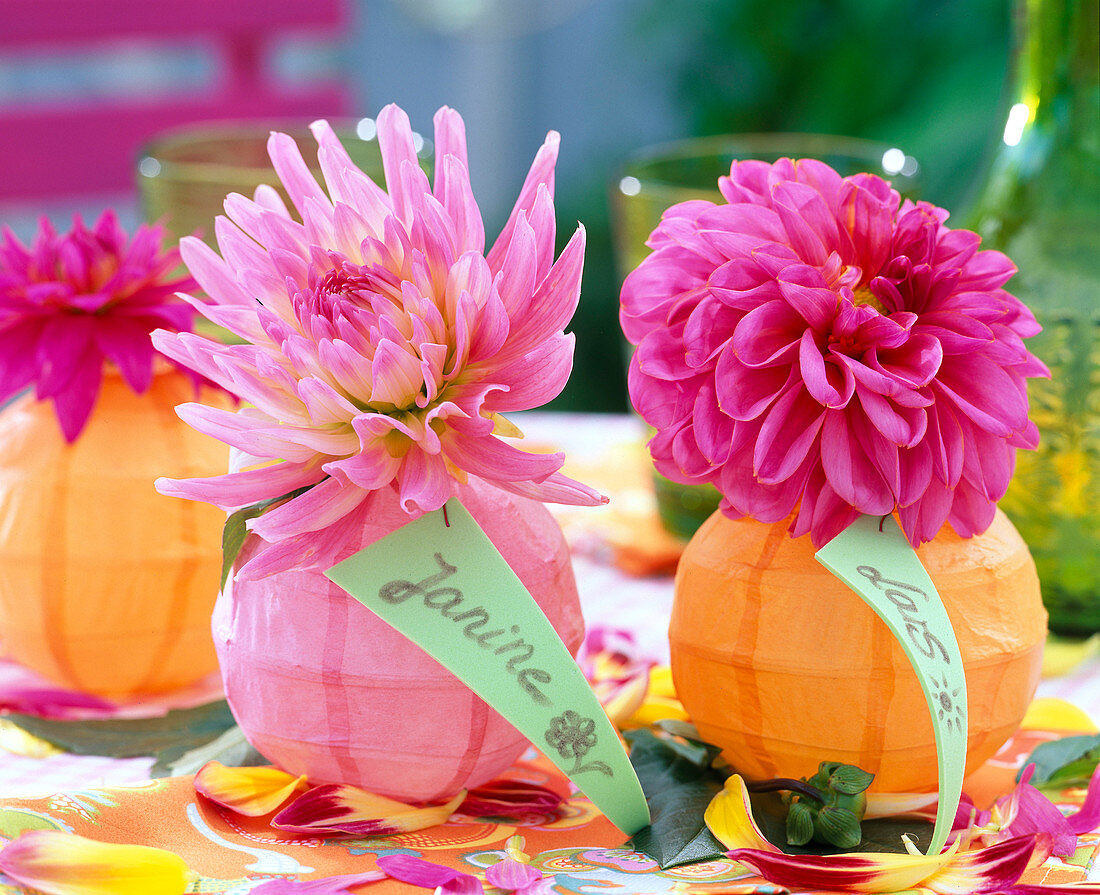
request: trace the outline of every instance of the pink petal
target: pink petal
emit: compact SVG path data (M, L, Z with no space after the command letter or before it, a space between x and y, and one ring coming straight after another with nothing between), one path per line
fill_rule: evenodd
M382 871L368 871L361 873L328 877L312 881L285 879L272 879L249 890L250 893L258 893L258 895L354 895L359 892L361 886L386 879L387 875Z
M543 877L542 873L529 865L513 859L507 856L501 861L486 868L486 879L490 884L499 888L512 891L521 889L539 882Z
M418 858L407 855L384 855L377 858L376 865L389 876L402 882L426 888L443 888L446 895L464 895L464 893L482 893L483 889L479 880L471 875Z

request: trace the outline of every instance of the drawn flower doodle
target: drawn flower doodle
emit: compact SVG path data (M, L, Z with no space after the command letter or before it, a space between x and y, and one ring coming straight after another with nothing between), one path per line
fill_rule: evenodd
M596 745L598 740L595 730L595 720L581 716L573 710L567 710L561 715L554 717L544 735L546 742L564 759L574 759L574 766L567 772L571 775L587 771L597 771L613 777L612 769L605 763L598 761L582 764L584 756Z

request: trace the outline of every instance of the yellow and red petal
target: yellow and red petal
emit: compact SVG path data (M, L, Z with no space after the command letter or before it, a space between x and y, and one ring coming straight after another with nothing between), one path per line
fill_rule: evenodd
M1051 837L1044 834L1033 834L1005 840L984 848L959 854L945 867L922 882L923 886L939 895L969 895L976 892L995 892L1011 888L1028 868L1042 864L1051 854Z
M423 829L446 822L468 795L464 789L446 804L418 807L376 795L348 785L330 784L313 788L300 796L272 820L273 826L283 830L310 835L329 833L362 836L383 836Z
M748 791L743 779L740 775L735 774L726 779L723 790L714 797L704 813L705 823L718 840L729 849L747 849L756 851L782 853L779 849L765 838L752 817Z
M38 830L25 833L0 850L0 870L14 881L47 895L183 895L193 876L181 858L173 853L152 847L106 843L55 830Z
M564 799L563 795L547 787L518 780L496 779L484 785L470 789L459 809L461 813L476 817L519 817L536 814L552 814Z
M197 792L209 799L239 814L254 817L265 815L279 808L299 789L306 785L306 778L302 776L296 777L275 767L227 767L216 761L211 761L202 767L194 779L194 787Z

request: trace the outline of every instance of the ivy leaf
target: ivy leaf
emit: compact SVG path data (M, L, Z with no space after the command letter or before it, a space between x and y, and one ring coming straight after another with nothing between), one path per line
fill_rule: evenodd
M1022 765L1035 764L1035 772L1030 782L1037 787L1060 788L1087 784L1100 761L1100 735L1070 736L1040 744Z
M150 773L152 778L195 774L207 763L215 760L228 767L251 767L268 765L269 761L248 742L239 726L234 725L212 740L193 748L180 745L160 751Z
M708 765L686 757L668 741L658 738L648 730L631 731L631 760L647 798L651 815L651 825L636 833L628 843L628 847L648 855L663 869L719 858L725 854L725 848L710 832L703 819L705 810L715 795L723 788L724 776Z
M219 700L193 708L171 711L158 718L63 721L18 714L7 715L7 719L22 729L72 754L109 756L117 758L166 755L170 761L195 748L213 741L236 724L225 700Z
M247 521L257 517L274 504L293 499L311 489L315 485L306 485L278 497L272 498L241 508L228 516L223 528L222 539L223 560L220 583L220 587L224 587L238 555L248 535Z

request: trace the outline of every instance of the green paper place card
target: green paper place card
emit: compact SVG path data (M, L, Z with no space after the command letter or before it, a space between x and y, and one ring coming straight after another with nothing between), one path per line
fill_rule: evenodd
M482 530L458 501L452 498L440 512L427 513L326 571L327 577L439 661L542 750L620 830L631 835L650 823L643 791L616 732L584 676L542 610Z
M946 842L961 796L967 746L967 708L966 683L958 644L946 610L927 572L892 516L880 517L862 516L815 554L818 561L850 587L881 617L896 637L913 666L928 703L937 748L939 800L935 824L928 854L937 854Z

